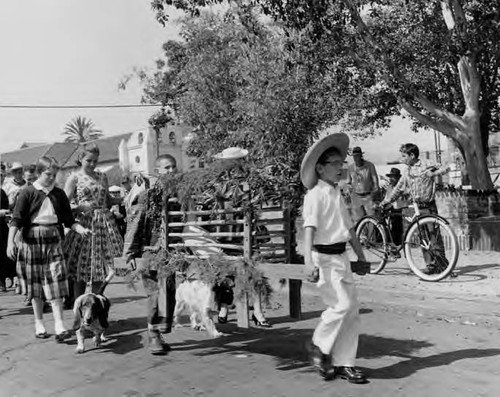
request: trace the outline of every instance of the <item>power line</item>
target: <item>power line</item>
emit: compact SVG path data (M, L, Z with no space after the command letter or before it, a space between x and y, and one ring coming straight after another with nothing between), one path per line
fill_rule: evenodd
M162 107L165 105L157 104L128 104L106 105L4 105L0 104L0 108L7 109L77 109L100 108L130 108L153 107Z

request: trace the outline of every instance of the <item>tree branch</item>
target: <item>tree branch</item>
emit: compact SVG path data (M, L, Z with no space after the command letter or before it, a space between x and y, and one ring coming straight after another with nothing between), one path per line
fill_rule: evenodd
M428 116L422 113L411 104L407 101L401 98L398 98L398 102L409 114L422 123L430 127L435 130L440 132L449 137L455 140L458 140L458 135L457 130L454 126L450 124L445 121L441 121L435 120Z
M412 85L403 75L394 64L388 55L389 52L382 43L378 42L373 36L365 23L362 19L355 5L350 0L341 0L349 10L351 16L356 23L356 27L361 36L367 44L373 48L376 56L378 55L386 66L388 70L396 81L406 88L408 94L418 101L423 108L430 113L438 117L460 129L464 128L464 122L459 116L440 108L424 95L416 90Z

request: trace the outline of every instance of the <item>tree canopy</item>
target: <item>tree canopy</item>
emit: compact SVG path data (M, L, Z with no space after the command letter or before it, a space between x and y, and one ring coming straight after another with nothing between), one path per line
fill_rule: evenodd
M324 77L307 58L314 55L308 50L311 40L295 35L285 36L282 30L273 24L266 24L259 20L253 8L234 8L220 13L204 13L198 18L183 19L181 31L182 41L170 41L164 44L164 58L157 62L157 69L152 73L139 73L144 85L144 101L160 102L173 108L176 116L196 128L187 153L210 162L214 154L230 146L240 146L249 150L249 157L256 168L281 182L277 189L302 192L299 176L300 163L305 152L324 127L338 120L336 116L343 105L337 102L335 81Z
M295 36L309 41L309 47L288 46L293 51L302 51L301 59L311 69L321 72L326 79L335 83L332 96L340 95L338 101L350 104L332 112L337 120L342 112L352 128L385 126L390 118L404 110L413 117L416 126L424 126L441 132L455 143L464 156L473 187L488 190L492 185L486 162L489 134L500 129L499 95L500 91L500 4L495 0L426 0L418 1L396 0L361 1L347 0L297 0L285 2L278 0L257 0L246 3L259 4L264 13L273 17L282 24L285 37ZM195 15L206 4L222 3L222 0L154 0L152 5L161 23L168 19L167 5L173 5Z
M81 116L77 116L66 124L64 130L62 134L66 135L65 142L69 142L80 143L98 139L103 135L102 131L96 128L93 122L89 119Z

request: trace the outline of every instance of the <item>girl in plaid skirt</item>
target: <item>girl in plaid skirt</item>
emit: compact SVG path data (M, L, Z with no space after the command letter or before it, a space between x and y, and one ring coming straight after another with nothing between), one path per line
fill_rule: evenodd
M62 298L68 294L67 270L62 251L61 241L63 234L63 225L73 230L84 237L90 236L91 231L77 223L72 214L68 198L62 189L55 187L55 180L59 167L55 159L46 157L41 157L37 164L38 179L30 186L23 189L20 193L14 209L11 225L9 231L7 253L10 258L17 261L18 276L24 280L27 288L28 298L32 301L35 323L35 335L38 339L48 337L43 321L43 296L51 302L55 324L55 338L58 343L70 336L63 322L63 307ZM20 238L15 238L20 232Z

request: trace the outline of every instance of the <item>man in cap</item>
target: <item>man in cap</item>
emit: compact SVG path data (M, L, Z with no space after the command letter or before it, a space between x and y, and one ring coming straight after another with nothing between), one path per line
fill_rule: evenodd
M14 207L19 193L19 192L27 183L23 177L23 164L17 161L14 161L9 171L10 171L11 177L6 180L4 186L4 190L8 197L9 201L9 206L12 211Z
M348 166L348 182L351 186L351 208L354 220L356 222L364 216L374 214L374 197L377 193L379 189L378 175L374 164L364 159L362 149L358 146L353 148L352 155L354 162Z

